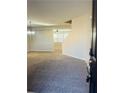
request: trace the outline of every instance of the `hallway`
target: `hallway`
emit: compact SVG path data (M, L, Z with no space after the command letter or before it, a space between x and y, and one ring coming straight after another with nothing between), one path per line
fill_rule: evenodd
M28 77L27 81L28 79L27 85L28 83L28 91L34 92L37 93L88 93L89 87L88 83L86 83L86 77L87 73L86 68L86 63L81 60L67 56L61 55L60 53L54 52L29 52L28 55Z

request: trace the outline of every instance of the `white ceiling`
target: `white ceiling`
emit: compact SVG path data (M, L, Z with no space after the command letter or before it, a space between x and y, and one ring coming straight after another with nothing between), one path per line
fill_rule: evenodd
M27 0L27 10L28 20L31 20L32 22L32 24L37 25L50 25L63 24L64 22L69 20L78 16L81 16L85 14L88 10L88 8L91 8L91 2L93 1L89 0Z

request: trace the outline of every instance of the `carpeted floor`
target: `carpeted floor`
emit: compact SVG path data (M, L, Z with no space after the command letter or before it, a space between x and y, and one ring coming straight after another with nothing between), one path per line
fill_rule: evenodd
M34 92L37 93L88 93L89 87L88 83L86 83L86 77L87 73L86 68L86 63L81 60L73 58L68 56L64 56L58 53L42 52L31 52L29 53L28 54L28 70L27 83L28 91Z

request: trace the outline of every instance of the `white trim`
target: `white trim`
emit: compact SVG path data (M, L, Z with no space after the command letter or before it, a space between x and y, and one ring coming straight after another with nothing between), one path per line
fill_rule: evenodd
M89 62L84 58L81 58L77 57L67 54L63 54L65 53L61 54L64 55L72 57L78 59L85 61L85 63Z

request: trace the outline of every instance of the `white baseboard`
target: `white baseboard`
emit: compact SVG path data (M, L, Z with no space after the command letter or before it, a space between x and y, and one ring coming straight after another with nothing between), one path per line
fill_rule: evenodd
M74 58L79 59L87 63L88 63L88 60L85 58L81 58L74 56L68 54L64 54L63 52L63 55L69 56Z

